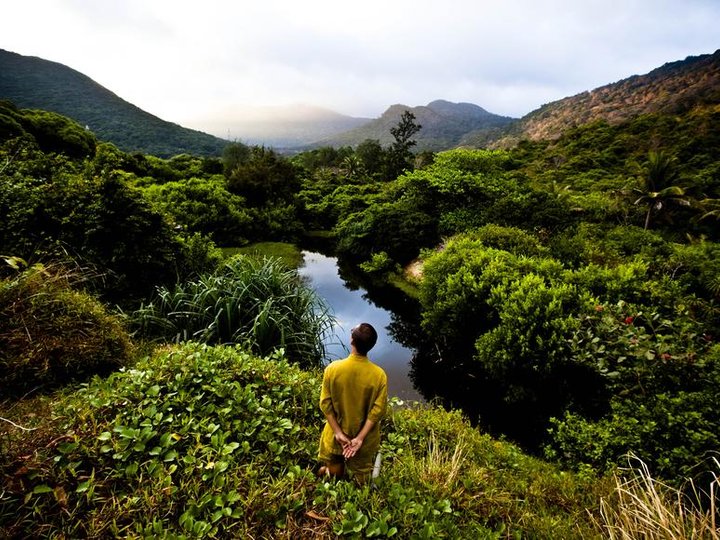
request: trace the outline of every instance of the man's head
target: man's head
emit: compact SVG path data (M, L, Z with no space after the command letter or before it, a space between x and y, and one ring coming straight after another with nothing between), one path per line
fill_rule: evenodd
M371 348L377 343L377 331L369 323L362 323L351 329L351 346L352 344L359 355L366 355Z

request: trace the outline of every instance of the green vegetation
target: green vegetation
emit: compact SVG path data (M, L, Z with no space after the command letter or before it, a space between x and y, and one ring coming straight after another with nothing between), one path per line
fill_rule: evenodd
M227 248L223 249L223 253L227 258L238 254L250 256L257 258L272 258L280 260L289 268L295 269L300 267L303 262L303 255L300 249L296 245L282 242L260 242L238 248Z
M173 289L159 288L156 297L137 311L133 316L134 322L144 337L173 341L191 340L213 344L241 343L257 354L266 355L278 348L283 348L291 361L306 367L322 365L324 354L324 341L331 328L331 319L323 302L313 291L302 284L295 271L289 270L276 259L257 259L239 256L228 260L215 274L200 276L199 280L178 284Z
M86 379L97 373L107 374L130 362L133 350L129 337L120 320L109 313L97 299L77 289L77 283L83 275L78 271L36 265L24 270L9 270L10 276L0 281L0 398L17 397L40 388L47 390L69 382ZM15 266L22 261L16 259L7 261Z
M2 473L14 475L0 503L0 530L11 537L30 530L50 535L75 537L104 536L264 537L287 538L329 535L438 538L496 538L510 535L544 537L600 537L585 508L592 507L596 516L600 486L523 455L515 446L495 441L469 426L458 414L432 408L395 409L385 425L382 476L373 487L318 479L312 471L322 419L317 404L320 380L318 372L305 372L287 364L279 355L260 360L237 348L188 345L161 351L106 379L96 379L79 391L56 397L47 406L55 420L50 429L29 417L27 428L38 427L33 449L20 444L19 430L11 430L1 439L6 460Z
M654 111L611 125L603 121L576 126L554 141L523 142L510 150L454 150L437 154L410 154L415 125L411 117L394 128L395 148L370 139L354 148L321 148L287 159L270 149L233 143L219 159L179 155L169 159L125 153L58 115L0 105L0 252L10 264L2 268L0 346L8 389L2 404L0 532L10 535L193 537L248 536L550 537L642 536L641 520L662 521L673 506L656 480L610 486L607 480L632 451L662 483L684 490L685 480L716 469L707 459L720 447L718 402L720 398L720 249L718 228L720 107L703 101L669 115ZM416 319L393 321L392 332L418 351L413 371L422 393L466 414L431 408L394 409L385 427L383 476L372 488L314 478L312 470L321 417L316 406L322 336L329 319L316 299L282 263L242 255L225 259L216 245L265 249L311 237L333 239L342 265L373 284L400 283L419 300ZM115 306L133 315L137 338L160 341L148 358L136 358ZM119 372L47 395L36 393L121 367ZM77 281L56 268L91 268ZM701 521L708 516L683 500L682 510ZM509 438L523 448L495 440L480 431ZM681 520L680 531L702 523ZM196 340L167 348L163 342ZM712 492L702 503L717 504Z

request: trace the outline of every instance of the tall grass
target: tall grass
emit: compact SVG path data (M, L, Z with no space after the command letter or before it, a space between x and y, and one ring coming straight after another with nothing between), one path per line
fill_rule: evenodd
M717 472L711 472L713 479L710 483L707 492L702 493L691 483L688 489L679 489L671 487L653 478L646 464L637 458L630 457L637 465L626 470L624 476L615 475L616 488L613 499L601 499L602 526L610 539L628 540L642 538L651 540L706 539L719 540L720 534L716 520L718 509L718 483L720 479L720 463L713 459ZM708 499L709 503L703 503L703 499Z
M284 348L287 356L292 361L306 367L320 365L325 355L324 338L332 327L332 319L328 308L317 294L301 282L296 272L288 269L278 259L266 258L260 260L249 257L239 256L230 259L214 274L201 276L198 280L178 285L172 289L161 287L152 302L141 307L133 316L137 326L145 337L174 341L194 340L209 344L243 344L259 355L266 355L278 348Z

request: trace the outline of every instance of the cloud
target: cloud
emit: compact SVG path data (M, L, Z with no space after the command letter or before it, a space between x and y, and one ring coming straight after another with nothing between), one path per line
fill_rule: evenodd
M265 0L261 2L164 0L39 0L9 3L0 24L3 48L58 61L82 71L124 98L161 117L181 123L192 119L195 125L213 111L240 105L314 104L358 116L377 116L391 103L420 105L437 98L476 103L493 112L519 117L546 102L624 78L692 54L711 53L717 48L717 27L720 22L720 3L714 0L687 0L683 3L667 0L503 0L367 0L353 3L330 0Z

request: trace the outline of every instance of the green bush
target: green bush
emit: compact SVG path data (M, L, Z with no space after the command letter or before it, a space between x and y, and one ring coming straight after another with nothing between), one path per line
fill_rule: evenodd
M570 356L579 364L593 366L605 381L609 411L599 419L573 413L562 414L552 421L551 441L546 447L546 454L572 466L584 464L604 470L620 463L626 453L632 452L646 462L658 476L674 482L686 476L720 444L715 427L720 420L715 404L720 396L720 346L712 344L712 338L703 332L702 325L691 318L688 312L679 311L673 318L667 318L650 308L619 302L615 304L600 304L581 318L570 342Z
M151 185L143 190L147 198L164 213L170 216L174 223L180 226L189 233L200 233L210 238L218 245L227 246L241 245L245 243L251 226L251 217L246 210L245 199L227 191L222 175L209 179L194 179Z
M319 366L324 358L323 338L331 327L331 318L326 307L314 291L301 282L296 272L288 269L281 261L273 259L258 260L252 257L235 256L213 274L205 274L195 281L178 284L172 289L160 287L154 300L140 308L133 316L136 325L144 336L168 341L195 340L211 344L242 343L258 354L265 355L282 347L290 360L304 366Z
M546 255L548 252L540 243L536 236L516 227L506 227L493 224L489 224L467 233L468 238L479 240L485 246L510 252L516 255L535 256Z
M558 278L562 270L560 263L551 259L517 256L506 251L487 247L471 234L456 237L447 242L445 249L428 258L424 266L421 287L421 300L423 308L423 326L428 333L435 336L452 349L471 351L478 336L496 326L499 321L498 305L489 301L495 287L505 287L532 273L545 278Z
M86 379L95 373L107 373L128 363L132 352L132 346L127 333L118 318L108 313L98 301L84 292L75 289L73 284L79 276L59 268L48 268L37 265L0 281L0 397L21 395L36 388L49 389L68 382Z
M339 256L349 261L360 262L370 259L373 253L381 250L386 252L388 256L402 265L417 257L422 247L433 245L439 240L436 219L404 201L399 202L378 204L370 207L364 211L348 215L336 227L337 244L336 248Z

